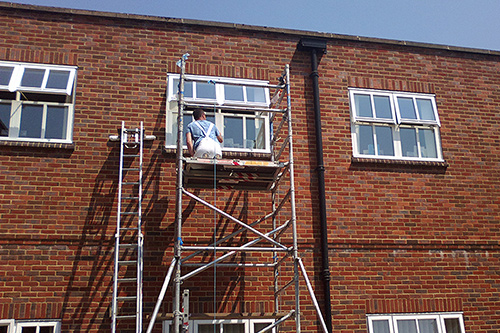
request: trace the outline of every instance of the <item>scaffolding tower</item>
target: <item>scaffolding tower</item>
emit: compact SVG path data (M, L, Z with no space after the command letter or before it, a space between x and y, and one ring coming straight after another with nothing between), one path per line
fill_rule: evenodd
M173 259L169 267L148 327L147 333L151 333L169 283L173 279L173 324L170 332L178 333L187 331L187 319L189 315L188 291L180 289L183 282L209 269L219 265L241 267L271 267L274 275L270 280L274 281L274 322L258 332L278 331L281 324L288 320L295 320L295 332L301 333L301 320L299 289L301 273L318 314L323 331L328 332L304 266L298 252L294 176L294 162L292 132L290 82L290 70L287 64L276 85L269 84L265 87L274 92L268 108L245 106L237 109L244 112L250 111L268 115L270 122L270 143L271 151L270 158L265 160L213 159L191 158L183 156L183 116L185 110L199 107L210 108L208 104L189 102L184 97L184 88L185 82L198 79L186 76L186 62L189 55L185 54L177 64L180 68L180 75L178 91L177 145L176 216L176 229ZM233 223L238 227L235 231L219 240L214 239L208 246L183 245L183 200L185 198L200 204ZM270 194L271 210L251 223L246 223L199 197L193 189L218 189L258 191ZM268 254L269 262L255 263L232 263L227 261L237 253L258 252ZM280 298L286 293L293 294L293 306L288 305L285 313L280 307ZM230 246L221 246L245 231L250 240L242 245L236 241ZM281 275L280 271L285 263L293 267L293 276ZM201 256L206 258L212 256L212 260L195 262ZM265 220L272 227L264 230L261 226ZM234 111L234 106L216 105L219 109L229 108Z

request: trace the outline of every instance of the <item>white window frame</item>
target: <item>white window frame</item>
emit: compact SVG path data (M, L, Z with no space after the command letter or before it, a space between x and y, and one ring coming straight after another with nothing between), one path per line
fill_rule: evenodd
M268 81L209 76L191 75L186 75L186 83L192 85L193 96L184 96L185 100L191 102L199 103L205 106L205 110L208 116L214 115L215 124L223 136L225 142L221 143L223 151L270 153L270 130L269 117L268 113L262 113L250 110L242 112L218 108L218 106L223 106L268 108L270 104ZM243 145L247 145L247 119L262 119L262 130L264 131L263 148L239 147L233 147L223 146L228 144L230 138L224 135L224 117L231 117L242 118L242 125ZM168 73L167 76L167 101L166 124L166 137L165 148L176 148L177 132L177 120L178 108L177 83L179 79L179 74ZM214 84L215 98L211 99L197 97L197 83ZM225 99L225 86L233 86L242 87L243 97L241 101ZM253 87L263 87L265 101L260 102L248 101L247 90ZM191 113L187 110L186 114Z
M447 313L426 313L404 314L367 314L368 332L371 333L375 333L373 327L373 321L384 321L388 322L389 326L390 333L406 333L404 332L399 332L397 324L399 320L419 320L432 319L436 320L438 331L438 333L446 333L445 319L451 318L458 319L460 325L461 333L465 333L465 327L463 319L463 313L459 312L451 312ZM417 326L417 333L418 333L418 324Z
M435 161L442 162L443 160L439 128L441 126L435 100L435 95L370 89L349 88L349 95L351 111L351 134L354 157L365 158L403 160L426 161ZM406 128L415 130L416 156L404 156L403 146L401 138L401 130ZM379 152L378 138L376 132L384 127L391 129L393 154L390 155ZM372 109L372 116L363 116L357 115L356 95L360 95L369 96ZM375 107L374 98L377 96L388 98L390 110L390 118L377 117L375 113ZM359 151L360 139L360 131L362 126L371 127L373 147L366 152ZM413 101L417 119L402 118L398 98L407 98ZM432 151L435 149L436 157L431 157L427 156L419 133L423 130L432 131L432 136L434 143ZM432 108L432 114L434 119L420 119L417 104L418 99L429 101Z
M0 327L7 327L7 333L14 333L15 327L15 320L11 319L0 319Z
M270 325L270 324L274 323L274 319L214 319L210 320L188 320L188 333L198 333L198 329L199 325L222 325L222 329L225 324L227 325L234 324L243 324L244 326L245 333L258 333L254 324L263 323ZM171 320L163 321L162 333L170 333L170 326L173 321ZM274 327L271 331L268 331L273 333L277 331Z
M13 69L8 84L0 84L0 104L10 104L9 132L8 136L0 136L0 141L18 141L39 142L62 143L72 143L74 111L74 92L76 84L76 77L77 67L73 66L53 65L26 63L21 63L0 61L0 67L10 67ZM43 107L43 112L40 137L20 137L20 132L22 108L29 105L37 105ZM45 131L47 127L47 108L52 106L66 109L65 130L61 138L45 138ZM33 69L43 71L43 78L39 86L35 87L22 86L22 80L25 70ZM53 88L47 87L47 85L51 71L64 71L69 73L65 88ZM42 99L26 100L25 96L35 96L26 94L33 94L41 96L59 95L66 102L50 102Z

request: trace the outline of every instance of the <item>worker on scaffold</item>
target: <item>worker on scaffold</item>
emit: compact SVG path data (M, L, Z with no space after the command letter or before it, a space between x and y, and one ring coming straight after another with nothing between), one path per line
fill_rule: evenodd
M220 159L222 156L221 146L220 145L223 141L222 135L215 125L206 119L206 113L201 109L195 109L193 113L194 121L187 126L186 137L186 141L189 154L194 157L205 158L215 158Z

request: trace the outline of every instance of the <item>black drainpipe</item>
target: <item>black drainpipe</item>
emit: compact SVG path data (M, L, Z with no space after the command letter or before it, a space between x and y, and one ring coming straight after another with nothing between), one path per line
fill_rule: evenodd
M314 105L314 117L315 121L317 166L319 200L320 208L320 230L322 262L322 278L324 286L324 316L325 322L328 332L332 333L332 312L331 308L330 277L329 257L328 248L328 233L326 211L325 169L323 158L323 149L321 119L318 64L318 53L322 54L326 53L326 41L317 39L304 38L299 41L299 49L306 50L310 50L311 54L311 72L310 76L312 80Z

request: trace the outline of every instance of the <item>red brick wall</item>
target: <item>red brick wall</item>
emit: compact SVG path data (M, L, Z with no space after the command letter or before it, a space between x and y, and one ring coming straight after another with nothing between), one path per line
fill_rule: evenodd
M178 72L175 63L185 51L191 54L186 71L196 74L275 80L287 62L291 64L292 82L297 211L301 253L322 305L322 284L320 280L319 225L314 126L308 52L295 50L300 35L206 26L179 25L174 23L106 17L0 9L0 60L78 65L73 146L63 148L0 146L0 261L0 319L63 318L63 331L97 332L109 329L118 171L118 145L107 140L125 119L131 127L143 120L146 132L159 138L145 149L144 183L145 263L145 314L150 315L173 253L175 205L175 156L164 151L166 72ZM366 313L463 311L467 332L495 332L500 329L499 256L499 121L500 56L339 39L329 39L327 53L321 57L319 70L326 174L333 319L334 331L366 332ZM441 124L443 154L448 166L352 161L348 87L368 88L435 93ZM264 270L245 270L234 280L223 267L217 269L218 312L272 312L271 273ZM217 192L217 205L249 222L260 216L269 199L258 193L230 192ZM231 231L235 226L223 218L214 220L209 210L185 202L186 242L198 242L200 230L210 237L214 223L222 230ZM184 285L192 290L192 312L214 312L212 271ZM302 285L303 331L317 331L316 315ZM162 312L171 311L169 292ZM212 198L212 191L202 191L199 196ZM255 254L247 260L263 260Z

